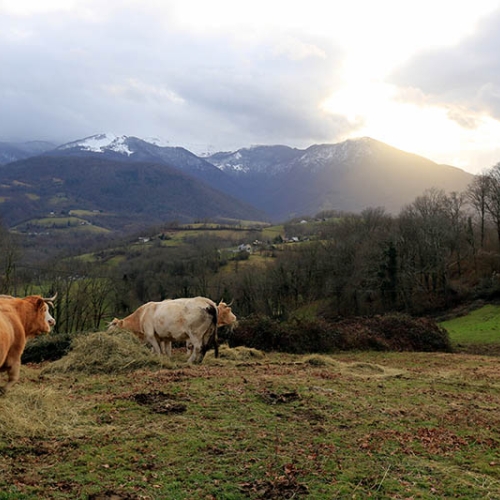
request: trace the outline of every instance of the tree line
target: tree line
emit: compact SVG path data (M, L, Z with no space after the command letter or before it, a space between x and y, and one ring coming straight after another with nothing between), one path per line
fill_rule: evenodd
M278 240L260 242L258 255L253 256L225 253L224 248L234 243L215 236L192 237L181 247L163 245L160 238L146 250L124 249L118 262L87 262L80 257L39 260L36 265L21 266L21 246L6 229L0 229L0 293L19 295L59 293L55 313L58 331L70 332L100 329L114 316L123 317L144 302L184 296L204 295L217 300L234 300L234 310L241 318L256 314L284 321L300 310L311 310L328 319L363 315L368 316L398 311L416 315L424 315L445 310L462 302L482 297L492 298L500 289L500 163L475 178L464 193L430 189L407 205L395 216L380 207L369 208L359 213L324 212L313 218L290 221L284 225L285 239L295 237L300 243L288 244Z

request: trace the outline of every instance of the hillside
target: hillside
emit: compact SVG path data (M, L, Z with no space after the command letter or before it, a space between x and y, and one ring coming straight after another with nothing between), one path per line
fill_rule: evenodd
M261 220L265 217L256 209L216 190L206 184L167 165L147 162L124 162L97 157L89 158L75 156L69 157L60 157L44 155L9 164L0 168L0 212L3 222L12 226L31 219L46 216L52 212L56 214L67 213L71 210L88 210L99 218L99 225L109 228L120 229L149 226L167 220L190 221L195 219L224 217Z
M0 214L4 222L11 226L35 218L42 218L53 212L60 214L72 210L87 210L100 216L92 216L92 221L106 228L125 229L174 220L186 222L198 219L222 217L236 219L281 221L300 216L314 215L323 210L353 211L358 212L369 207L383 207L394 215L427 189L435 187L447 191L464 191L474 176L456 167L437 164L425 158L402 151L368 137L332 144L314 145L304 150L283 146L257 146L201 158L181 147L165 147L133 137L100 134L63 145L49 152L0 167Z
M363 138L336 144L315 145L303 150L273 146L264 146L246 149L231 153L218 153L207 158L229 175L236 179L242 188L242 198L268 213L278 221L299 215L310 215L326 210L359 211L369 207L385 207L389 212L396 213L405 205L410 203L427 189L434 187L449 191L464 191L474 176L462 170L448 165L440 165L422 157L402 151L370 138Z

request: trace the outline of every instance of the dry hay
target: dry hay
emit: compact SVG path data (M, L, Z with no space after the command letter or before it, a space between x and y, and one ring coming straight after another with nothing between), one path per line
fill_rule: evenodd
M261 360L265 358L265 354L257 349L240 346L232 348L225 344L224 344L219 347L219 357L215 359L214 351L209 351L203 360L208 364L216 364L217 362L232 361L242 362L257 361Z
M161 358L142 343L131 333L123 330L114 333L100 332L83 335L75 338L72 343L71 351L61 359L52 363L42 370L42 374L77 372L88 374L111 374L122 373L147 368L162 368L171 367L171 362L165 357Z
M339 361L329 356L312 354L301 359L302 362L316 367L327 367L336 368L342 375L346 375L369 378L376 378L397 377L402 375L402 370L385 367L374 363L358 362L353 362L351 363Z
M341 372L346 375L351 375L359 377L373 378L377 378L400 377L404 371L398 369L388 368L377 364L360 362L356 362L354 363L341 363Z
M35 438L40 436L47 437L54 437L83 435L87 434L89 426L95 425L82 406L82 402L78 402L48 386L34 386L19 383L0 400L0 436L10 439L21 437Z
M321 367L332 366L338 366L340 363L334 359L325 355L314 354L303 357L301 361L306 364L313 366Z

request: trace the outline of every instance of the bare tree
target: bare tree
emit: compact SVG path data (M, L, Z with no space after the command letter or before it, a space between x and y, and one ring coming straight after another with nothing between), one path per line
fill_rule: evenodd
M466 240L467 226L467 220L466 215L463 209L465 202L466 195L463 193L452 192L448 197L447 207L447 211L450 224L450 242L449 240L451 254L456 254L456 264L459 276L462 274L462 262L463 244Z
M13 236L7 229L0 225L0 291L7 294L16 293L14 279L16 263L20 256L20 251L18 245L17 245Z
M431 297L446 290L448 281L447 272L447 256L449 251L451 238L450 221L448 211L449 201L444 191L436 189L429 189L421 196L417 197L413 203L402 210L399 217L399 246L398 251L403 266L402 273L407 306L411 306L414 296L419 296L427 300L432 301Z
M490 186L490 179L488 174L481 174L480 175L476 175L471 183L468 187L465 193L467 199L472 207L478 213L480 220L480 247L484 249L485 229L485 222L487 211L487 203Z
M488 187L486 201L486 210L491 218L495 225L499 244L500 242L500 161L488 171Z

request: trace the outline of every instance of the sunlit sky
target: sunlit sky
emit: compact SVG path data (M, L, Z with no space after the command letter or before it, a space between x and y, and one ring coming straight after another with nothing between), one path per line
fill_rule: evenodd
M196 153L232 150L258 144L282 144L303 149L313 144L340 142L349 138L368 136L409 152L476 173L500 162L500 0L422 0L413 3L396 0L310 0L306 2L274 0L106 0L0 0L0 141L47 140L59 144L104 132L160 139L172 146L183 146Z

